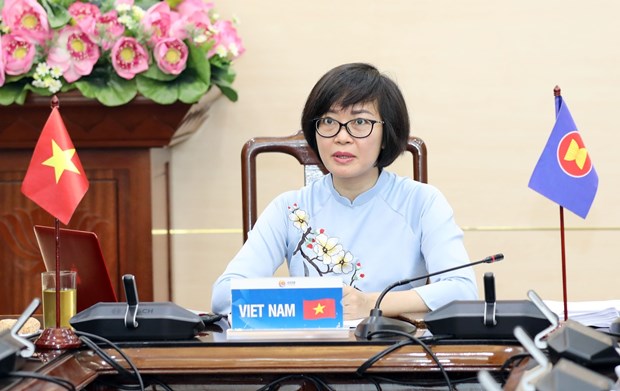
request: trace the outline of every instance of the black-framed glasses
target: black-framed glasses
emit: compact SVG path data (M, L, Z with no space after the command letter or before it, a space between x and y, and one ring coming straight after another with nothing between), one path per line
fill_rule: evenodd
M358 118L352 119L344 123L342 123L330 117L326 117L322 118L318 118L314 119L316 131L321 136L325 138L331 138L336 136L340 131L344 127L349 135L355 138L366 138L371 134L376 123L384 124L384 121L373 120L362 118Z

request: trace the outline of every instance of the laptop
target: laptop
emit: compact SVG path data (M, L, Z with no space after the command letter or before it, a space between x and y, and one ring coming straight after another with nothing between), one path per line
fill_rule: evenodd
M99 302L118 302L117 298L113 288L97 235L93 232L60 228L60 270L68 270L77 271L76 285L77 291L77 312L80 312ZM34 232L47 271L56 270L56 252L55 229L47 226L35 225Z

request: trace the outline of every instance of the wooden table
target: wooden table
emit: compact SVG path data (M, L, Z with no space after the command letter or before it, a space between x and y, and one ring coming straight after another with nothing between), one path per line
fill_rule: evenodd
M289 375L297 377L286 384L297 384L302 390L316 390L312 379L319 379L335 389L348 385L352 389L362 389L362 384L373 384L374 378L380 377L408 383L445 385L443 375L431 357L419 345L406 345L390 353L370 367L364 376L358 376L355 371L370 358L390 346L395 341L357 341L352 332L346 340L315 340L266 342L260 341L227 341L221 333L212 331L202 334L193 341L121 343L123 351L139 370L146 383L152 375L176 390L185 385L211 385L208 390L256 390L268 383ZM120 378L116 370L98 356L91 348L84 348L63 352L40 352L35 360L29 360L21 370L67 379L79 389L96 390L114 389L99 382L118 382ZM483 369L492 372L498 372L507 359L524 351L518 344L457 344L453 342L429 345L444 367L453 383L460 381L476 382L477 372ZM0 390L62 390L63 388L42 381L26 380L10 383L5 379L0 379ZM114 356L122 367L129 368L127 362L112 348L104 348L107 353ZM382 389L390 389L387 382L381 382ZM400 389L415 389L412 385Z

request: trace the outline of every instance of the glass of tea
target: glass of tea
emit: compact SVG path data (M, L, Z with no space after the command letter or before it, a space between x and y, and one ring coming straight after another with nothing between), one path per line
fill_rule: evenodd
M56 271L49 271L41 273L43 301L42 299L43 311L43 328L52 328L61 327L70 328L69 319L76 314L77 304L76 275L76 271L60 271L59 307L60 311L60 324L56 325Z

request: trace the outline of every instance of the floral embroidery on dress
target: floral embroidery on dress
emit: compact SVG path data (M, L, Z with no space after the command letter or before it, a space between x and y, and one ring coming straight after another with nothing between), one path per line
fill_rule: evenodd
M288 216L292 222L294 227L301 231L302 235L293 254L300 253L304 260L304 275L309 276L309 267L314 268L320 277L329 274L345 275L352 274L348 285L355 286L356 281L365 277L364 273L361 273L362 266L361 262L355 260L354 255L350 252L345 250L340 242L339 238L328 236L323 228L315 230L309 225L309 217L306 211L300 209L296 203L288 208L290 212Z

